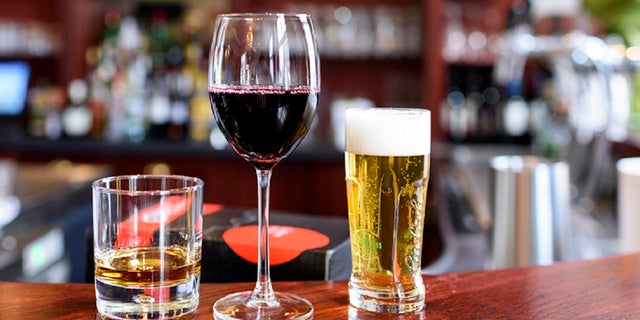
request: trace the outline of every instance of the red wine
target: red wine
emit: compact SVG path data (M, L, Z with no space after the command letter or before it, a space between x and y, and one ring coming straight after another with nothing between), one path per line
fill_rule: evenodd
M223 133L234 150L244 158L258 168L270 168L294 150L308 131L314 117L318 99L318 92L313 90L305 89L281 90L277 89L209 88L211 106L217 123Z

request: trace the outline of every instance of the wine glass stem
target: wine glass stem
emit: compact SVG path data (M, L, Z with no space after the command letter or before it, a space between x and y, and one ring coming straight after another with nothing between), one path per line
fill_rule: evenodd
M269 241L269 206L271 169L256 169L258 188L258 230L259 234L258 243L258 277L252 300L258 303L268 303L266 304L276 303L271 281L270 274Z

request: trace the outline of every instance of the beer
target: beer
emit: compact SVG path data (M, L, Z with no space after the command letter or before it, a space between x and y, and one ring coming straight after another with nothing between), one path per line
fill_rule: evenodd
M422 234L424 222L430 161L430 121L429 112L425 110L376 108L348 110L346 116L345 166L352 256L352 274L349 284L350 302L354 306L372 311L393 312L408 312L422 309L424 299L424 286L421 275Z
M369 285L381 287L388 286L399 280L400 284L413 281L412 277L420 267L422 229L428 178L429 158L424 156L406 156L402 157L358 155L347 152L347 193L349 202L349 214L350 224L354 230L351 234L353 262L353 271Z

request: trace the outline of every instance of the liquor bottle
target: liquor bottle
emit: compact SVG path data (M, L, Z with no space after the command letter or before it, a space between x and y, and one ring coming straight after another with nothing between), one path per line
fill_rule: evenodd
M466 140L468 135L468 115L466 109L464 108L465 100L465 94L460 90L454 87L448 94L446 98L446 110L448 126L447 125L449 139L456 142L462 142Z
M189 114L189 138L194 141L206 141L210 139L211 128L213 128L213 118L210 105L209 98L207 94L207 79L205 75L200 75L195 79L196 89L189 102L190 113Z
M472 69L466 73L465 78L466 83L465 88L466 95L463 107L465 111L467 119L466 127L467 135L466 140L470 142L477 141L479 140L478 132L479 120L478 118L480 109L484 103L484 98L481 93L481 89L483 85L482 71L478 69L479 70Z
M516 144L526 144L530 143L529 118L529 107L523 96L521 82L510 82L507 87L507 92L502 109L502 122L503 134L506 138L506 142Z
M498 128L497 121L498 117L497 106L500 96L499 90L493 86L488 86L482 91L483 103L478 112L478 126L477 135L480 142L492 143L497 141Z
M68 95L69 105L66 106L62 112L61 117L63 130L66 137L73 138L81 138L88 137L91 132L93 124L93 115L91 110L86 103L88 95L88 84L83 80L77 79L72 81L71 81L68 87Z
M152 83L152 88L150 91L150 95L148 109L148 122L149 122L147 135L150 139L159 140L165 139L167 137L170 118L171 116L171 102L165 79L165 75L158 75Z
M513 29L522 27L526 27L531 25L531 6L528 0L513 0L510 9L507 19L507 29Z
M102 139L104 136L107 118L106 101L109 95L107 86L103 82L92 80L90 86L90 92L87 104L93 116L91 134L90 132L90 137L94 139Z

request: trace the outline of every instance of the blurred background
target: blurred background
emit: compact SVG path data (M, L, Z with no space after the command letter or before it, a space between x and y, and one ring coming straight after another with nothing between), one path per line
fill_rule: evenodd
M570 259L586 258L615 253L616 224L614 161L622 156L639 155L640 109L640 78L636 67L640 58L640 4L632 0L367 0L233 0L50 0L0 0L0 154L5 187L1 189L6 210L0 213L0 268L8 279L54 281L83 281L83 258L87 250L83 230L91 223L89 181L108 174L173 173L202 177L206 182L205 201L229 206L254 207L255 176L249 166L230 150L213 122L207 94L207 61L214 17L222 12L259 11L305 12L313 15L321 58L322 90L316 123L301 147L277 169L271 192L273 209L321 216L346 217L342 132L344 108L382 106L418 107L432 110L433 153L423 261L431 273L484 268L493 220L489 160L499 154L529 155L569 163L571 174L571 207L581 232Z

